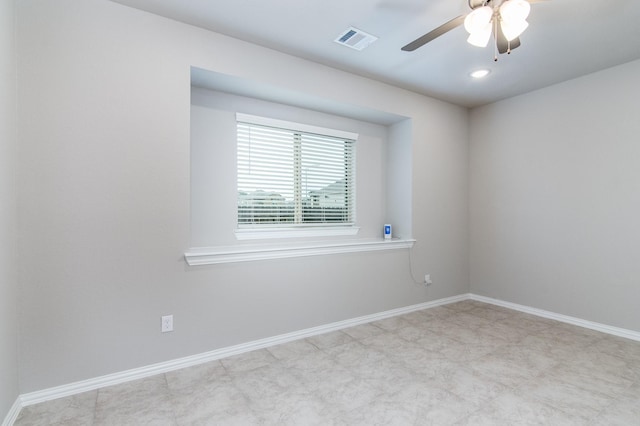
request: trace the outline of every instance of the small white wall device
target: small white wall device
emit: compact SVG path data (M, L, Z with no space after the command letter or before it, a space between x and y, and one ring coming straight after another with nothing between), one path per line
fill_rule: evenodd
M391 239L392 237L392 228L391 224L385 224L384 227L384 238L387 239Z

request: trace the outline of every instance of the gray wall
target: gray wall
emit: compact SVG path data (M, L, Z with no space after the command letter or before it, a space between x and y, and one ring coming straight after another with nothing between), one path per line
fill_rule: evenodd
M470 252L471 292L636 331L640 330L640 167L640 119L640 60L474 110L471 115L470 166Z
M21 158L19 180L21 295L21 392L29 392L279 334L467 292L469 288L468 253L468 112L464 109L280 53L158 17L103 0L18 1L19 122ZM411 149L412 224L406 227L418 241L413 256L416 276L431 273L435 283L428 291L410 280L407 250L313 257L187 268L182 258L190 240L189 177L190 70L192 66L360 108L368 108L411 118ZM166 334L159 333L161 315L172 313L176 331Z
M16 91L14 26L15 4L14 0L0 0L0 419L1 421L18 397L18 337L17 293L16 238L17 202L15 189L16 129Z

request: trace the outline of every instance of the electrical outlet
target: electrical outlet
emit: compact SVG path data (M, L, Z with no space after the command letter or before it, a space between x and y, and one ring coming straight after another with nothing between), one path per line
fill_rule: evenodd
M424 277L424 283L427 287L428 286L432 284L432 282L430 274L426 274Z
M169 332L173 331L173 315L169 315L165 316L161 316L161 331L162 333Z

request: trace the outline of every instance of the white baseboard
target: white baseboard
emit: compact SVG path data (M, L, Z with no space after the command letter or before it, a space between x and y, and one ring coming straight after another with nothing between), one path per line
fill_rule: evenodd
M474 294L468 293L461 295L418 304L306 329L215 350L112 374L38 391L22 394L6 418L2 426L10 426L18 415L21 408L30 405L139 379L180 369L235 355L284 343L379 320L416 311L467 300L474 300L499 306L575 325L634 340L640 341L640 332L605 325L539 309Z
M172 371L243 353L346 328L420 310L452 303L469 299L468 294L456 296L382 312L302 330L237 345L195 355L159 363L73 383L24 394L20 396L22 407L97 389Z
M2 423L2 426L12 426L17 419L22 407L21 397L18 397L10 409Z
M474 294L469 294L469 299L491 304L534 315L582 327L633 340L640 341L640 332L622 328L611 326L582 319L539 309L527 306L504 301Z

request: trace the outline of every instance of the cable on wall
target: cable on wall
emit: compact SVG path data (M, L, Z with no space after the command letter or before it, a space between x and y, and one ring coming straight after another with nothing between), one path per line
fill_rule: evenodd
M413 264L412 253L415 248L415 244L414 246L408 249L409 267L409 272L411 277L414 284L427 287L432 283L428 283L423 280L420 280L416 279L414 273L413 268Z

